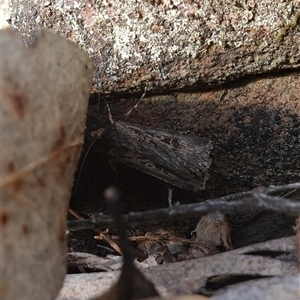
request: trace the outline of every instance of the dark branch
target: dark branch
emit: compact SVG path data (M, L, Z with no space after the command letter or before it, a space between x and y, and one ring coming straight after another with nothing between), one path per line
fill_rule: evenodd
M298 217L300 214L300 202L276 196L270 196L268 193L286 192L295 189L300 189L300 183L295 183L282 186L266 188L258 188L248 192L234 194L211 200L207 200L203 202L184 205L176 205L170 208L160 209L142 212L132 212L122 217L127 227L134 227L142 224L153 223L160 221L180 219L198 216L199 217L211 213L219 213L230 214L268 210L286 214L290 216ZM110 216L100 215L93 218L75 221L69 221L68 228L71 231L76 231L86 229L90 229L98 227L103 227L105 228L114 226L114 221Z

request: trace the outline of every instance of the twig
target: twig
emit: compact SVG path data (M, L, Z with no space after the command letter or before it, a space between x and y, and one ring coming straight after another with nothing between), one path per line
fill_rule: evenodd
M83 219L79 214L69 207L68 209L68 213L74 217L78 220L83 220Z
M98 239L104 240L118 253L121 255L122 255L122 252L119 246L110 238L108 234L98 229L94 228L89 228L96 232L100 238ZM79 214L69 207L68 212L79 221L84 220Z
M98 240L104 240L109 243L110 246L117 252L121 255L122 255L122 252L118 244L117 244L106 234L102 232L101 231L97 237ZM94 238L96 238L95 236Z
M300 203L292 200L280 197L272 196L270 196L260 191L260 189L257 191L253 191L252 196L256 201L255 206L259 208L260 207L264 209L269 210L275 211L286 214L287 215L294 216L296 217L300 215Z
M134 242L149 241L162 242L173 242L187 244L192 244L196 246L207 246L206 244L193 240L179 237L175 236L151 236L145 235L143 236L135 236L127 237L128 240ZM102 240L101 236L95 236L94 238L98 240ZM112 236L113 241L114 240L118 240L119 238L115 236Z
M184 205L174 205L173 207L143 212L132 212L122 217L127 227L135 227L138 225L149 223L154 223L160 221L179 219L205 215L209 213L228 213L232 214L237 213L260 211L264 209L284 213L291 216L298 217L300 214L300 202L280 197L267 195L267 192L272 193L285 192L291 189L295 189L300 188L300 183L295 183L284 186L272 187L267 189L263 188L259 188L249 192L239 193L211 200L207 200L203 202ZM91 228L102 227L110 227L114 226L114 220L109 216L100 215L89 219L78 221L69 221L68 225L69 231L74 231Z

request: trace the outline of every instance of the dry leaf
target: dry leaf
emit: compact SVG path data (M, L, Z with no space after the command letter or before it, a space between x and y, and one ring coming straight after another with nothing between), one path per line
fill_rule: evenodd
M88 253L76 252L69 252L71 253L67 253L67 266L70 267L75 267L80 268L78 267L89 268L94 270L103 271L109 271L118 270L121 268L122 264L122 257L114 255L114 256L107 255L106 257L99 257L99 256Z
M191 233L196 233L196 237L195 240L214 247L222 247L228 250L232 249L231 236L231 229L225 217L225 215L221 214L208 214L210 215L203 216L198 223L195 230Z
M10 30L1 31L1 46L2 53L0 86L2 111L1 126L2 139L1 150L1 226L2 241L1 248L1 295L5 300L26 299L53 299L58 293L62 285L65 274L66 228L66 214L74 173L81 150L88 100L92 77L92 64L84 52L71 42L46 30L37 30L35 43L26 48L18 35Z
M296 251L295 241L295 237L289 237L248 246L238 249L225 252L210 256L206 256L202 258L169 264L165 264L141 270L148 279L153 282L161 296L169 296L173 294L191 294L205 286L208 279L223 274L235 275L268 276L280 277L294 275L297 271L297 263L294 261L287 261L275 258L272 259L273 253L288 253ZM108 272L106 273L98 273L67 275L66 277L65 284L57 300L81 300L88 299L95 295L100 293L109 288L117 278L120 272ZM261 256L259 253L266 255L269 251L269 256Z
M183 296L173 296L165 298L162 299L164 300L205 300L212 299L201 295L185 295ZM163 298L161 298L155 297L157 298L148 298L148 300L159 300Z
M232 285L218 291L211 299L218 300L233 300L238 299L249 300L258 299L271 300L278 299L299 300L300 296L299 284L300 280L300 273L292 275L283 277L265 278L257 280L253 280L238 284Z

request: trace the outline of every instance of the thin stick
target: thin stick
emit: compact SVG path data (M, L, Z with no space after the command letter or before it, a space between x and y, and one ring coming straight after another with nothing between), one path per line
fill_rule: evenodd
M122 255L122 252L119 246L110 238L108 234L98 229L92 228L91 228L93 231L97 233L99 238L97 239L105 240L115 251L121 255ZM70 214L78 220L84 220L78 213L73 210L74 209L69 208L68 211Z
M268 189L260 188L249 192L245 193L241 200L231 200L236 198L236 194L211 200L207 200L203 202L184 205L174 205L173 207L143 212L132 212L122 216L126 226L133 227L141 224L154 223L160 221L171 220L202 216L211 213L228 213L232 214L237 213L261 211L262 209L283 213L291 216L298 217L300 214L300 202L280 197L272 196L265 193ZM70 221L68 225L69 230L74 231L90 228L99 227L109 227L113 226L113 220L111 217L102 215L93 218L80 221ZM300 182L284 186L279 186L277 191L287 191L289 187L291 189L300 188ZM276 188L272 187L271 189L274 194ZM238 193L239 196L244 193Z
M207 245L203 243L193 240L179 237L175 236L149 236L145 235L147 236L136 236L128 237L128 240L135 242L148 241L153 241L158 242L162 241L167 242L173 242L187 244L191 244L196 246L209 248L210 246Z

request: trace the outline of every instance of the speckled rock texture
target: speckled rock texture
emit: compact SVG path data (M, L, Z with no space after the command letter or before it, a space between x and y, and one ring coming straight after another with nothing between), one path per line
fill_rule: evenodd
M251 0L246 1L216 0L205 1L197 0L158 0L148 1L144 0L88 1L30 1L12 1L11 21L14 28L22 33L23 37L30 42L29 31L38 26L47 27L73 40L88 53L93 60L95 68L94 91L100 90L103 94L139 92L147 83L149 92L165 92L193 87L202 88L208 87L252 74L259 74L277 70L296 68L300 66L300 32L297 25L299 5L297 0L290 1L272 0L259 1Z

